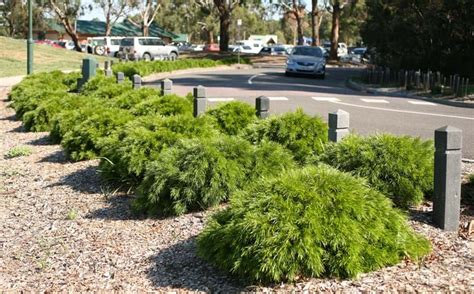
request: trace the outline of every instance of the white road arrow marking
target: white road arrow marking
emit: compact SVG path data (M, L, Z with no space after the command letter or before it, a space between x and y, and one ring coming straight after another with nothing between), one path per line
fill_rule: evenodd
M333 97L312 97L313 100L317 101L321 101L336 102L340 101L340 99Z
M363 99L362 97L361 101L368 103L389 103L389 101L382 99Z
M254 78L258 77L259 76L266 75L264 74L256 74L252 76L248 79L248 84L253 84L253 82L252 82Z
M285 101L290 100L286 97L267 97L272 101Z
M412 101L410 100L407 102L415 105L425 105L436 106L437 104L429 102L421 101Z

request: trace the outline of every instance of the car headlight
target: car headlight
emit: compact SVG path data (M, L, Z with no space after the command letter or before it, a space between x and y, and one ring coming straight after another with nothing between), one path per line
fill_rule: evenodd
M290 59L287 60L287 65L294 65L295 64L294 60Z

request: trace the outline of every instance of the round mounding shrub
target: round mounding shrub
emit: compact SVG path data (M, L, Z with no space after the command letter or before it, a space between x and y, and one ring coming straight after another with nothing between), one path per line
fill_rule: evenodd
M313 117L306 114L300 108L297 111L264 120L260 120L255 123L248 126L243 135L246 139L254 143L258 143L265 139L276 142L287 148L292 152L295 159L299 162L306 162L311 158L322 153L324 146L327 141L328 126L320 117Z
M145 100L141 102L136 105L131 110L132 113L137 116L154 115L160 115L167 116L174 115L187 114L191 115L193 106L191 102L187 98L175 95L168 95L160 97L152 97Z
M329 277L350 278L355 277L360 273L376 270L384 266L396 264L406 257L417 261L431 250L427 240L415 234L407 224L405 216L393 207L391 201L379 192L366 186L364 181L330 167L322 165L318 167L312 166L287 171L274 178L263 177L246 189L231 196L230 206L214 215L198 238L198 252L200 256L222 269L253 282L270 282L293 281L303 277Z
M349 136L337 144L329 144L320 159L324 162L335 167L340 170L350 172L355 175L366 178L369 184L392 199L397 206L404 208L414 205L418 205L423 201L425 193L432 192L434 167L434 149L432 141L424 141L420 139L407 136L399 137L386 134L380 134L372 136L364 137L356 135Z
M229 149L236 150L232 147L222 151L222 146L241 142L232 138L218 138L225 141L217 144L211 140L199 139L179 141L175 146L164 150L157 159L148 165L143 182L138 189L138 197L133 204L135 211L143 211L152 215L161 214L170 215L179 215L187 212L205 209L216 205L228 199L229 195L241 185L245 179L245 168L237 162L225 156L230 154Z
M131 81L127 79L121 84L117 84L115 77L107 77L102 74L98 74L87 82L81 89L81 94L87 96L106 99L110 99L119 96L125 92L132 90L132 85Z
M104 159L101 160L100 167L101 174L104 180L114 182L119 182L126 186L131 187L141 180L144 174L147 163L157 159L163 148L172 146L180 139L201 137L206 138L212 137L218 135L214 128L213 122L206 117L202 116L195 118L191 115L180 115L165 117L154 115L140 117L131 121L122 128L118 130L110 136L102 139L100 145Z
M229 102L219 106L208 111L207 114L215 118L219 127L221 131L229 135L236 135L251 123L257 120L254 107L253 107L246 103L238 101L233 102Z

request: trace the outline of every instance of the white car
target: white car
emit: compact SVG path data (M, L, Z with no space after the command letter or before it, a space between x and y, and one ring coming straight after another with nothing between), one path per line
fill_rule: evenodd
M295 46L287 60L285 75L289 76L294 74L309 75L319 78L324 79L326 72L326 60L324 57L324 49L319 47L303 46Z
M344 43L338 43L338 47L337 52L338 57L340 57L348 54L348 52L347 45ZM325 51L326 49L328 53L330 53L331 47L331 43L327 42L323 44Z
M198 45L192 45L191 47L191 51L198 52L200 52L204 50L205 45L200 44Z
M121 59L136 60L149 60L160 59L166 57L173 59L177 59L179 55L179 49L175 46L166 45L162 39L155 37L131 37L122 39L120 46L119 52L119 56Z
M122 41L123 37L107 37L96 37L88 38L87 52L92 54L102 55L106 55L112 57L118 57L118 55L121 39Z

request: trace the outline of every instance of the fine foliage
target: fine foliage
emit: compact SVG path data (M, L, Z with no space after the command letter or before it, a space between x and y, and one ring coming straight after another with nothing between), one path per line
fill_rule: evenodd
M208 111L207 114L215 118L219 127L220 127L221 131L229 135L236 135L248 125L256 120L255 109L247 103L236 101L237 102L232 102L221 105Z
M188 114L192 114L192 104L190 100L184 97L179 96L175 95L168 95L161 97L157 96L149 97L145 100L139 103L132 108L131 111L134 115L140 116L151 115L160 115L167 116L171 115Z
M81 89L81 94L85 96L107 99L117 97L125 93L133 91L131 81L126 79L123 83L119 84L118 85L114 77L106 77L103 75L97 75L88 81Z
M279 143L290 150L297 161L304 162L315 156L321 154L327 141L327 135L328 129L327 125L321 118L309 116L300 109L295 112L285 114L281 116L274 117L264 120L260 120L254 124L249 125L245 132L244 137L254 143L258 143L265 139Z
M347 137L339 143L328 145L326 150L320 159L342 171L350 172L355 175L366 178L369 184L391 198L398 207L406 208L411 205L419 205L424 198L425 193L431 191L433 184L434 158L434 149L432 141L425 141L407 136L401 137L385 134L373 135L375 136L364 137L353 135Z
M145 211L150 214L170 214L179 215L191 211L204 209L215 205L227 199L232 192L236 190L245 178L245 170L239 163L225 156L233 152L221 152L225 145L238 143L240 141L228 138L224 143L220 142L216 145L214 141L204 140L184 140L179 142L174 146L163 151L158 158L148 166L145 177L139 189L139 197L134 204L135 209L139 211ZM228 149L236 150L235 146L231 148Z
M201 256L218 267L254 282L270 282L293 281L301 277L321 277L326 276L343 278L355 277L360 273L376 270L384 266L396 264L406 257L418 260L430 251L429 241L416 235L407 225L405 216L392 207L391 201L380 193L367 187L363 180L326 166L309 166L301 169L290 170L272 178L263 178L232 197L230 207L214 215L198 239L198 251Z
M30 155L32 153L32 149L30 148L31 147L19 145L21 146L16 146L8 150L8 151L4 156L4 158L8 159L17 157L26 156Z
M214 129L212 121L205 117L201 117L195 118L191 115L180 115L165 117L154 115L150 115L137 118L115 132L110 136L102 139L100 143L103 159L100 164L100 168L103 177L107 180L112 180L117 181L128 186L132 186L139 182L143 176L147 163L158 158L161 151L164 147L173 146L179 139L199 137L211 137L218 134Z
M114 73L123 72L125 76L129 77L131 79L133 75L137 74L143 77L154 73L169 72L177 70L193 68L203 68L214 67L222 65L228 65L237 63L237 59L232 57L216 61L209 59L181 59L174 61L150 61L126 62L114 64L112 68L113 68ZM240 63L249 63L248 59L242 58Z

